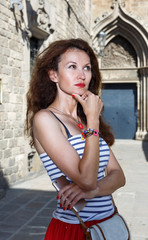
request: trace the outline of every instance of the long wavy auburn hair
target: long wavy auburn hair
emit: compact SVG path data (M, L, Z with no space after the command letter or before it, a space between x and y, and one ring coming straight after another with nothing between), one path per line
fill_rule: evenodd
M33 120L34 116L38 111L42 109L46 109L54 100L56 96L57 90L56 84L50 79L48 74L49 70L53 70L58 71L58 64L60 61L61 57L67 50L75 48L85 51L88 55L90 59L91 64L92 78L90 82L88 90L98 96L100 90L102 86L102 82L98 64L97 58L92 49L87 42L81 39L70 39L66 40L59 40L52 43L42 52L37 56L36 61L33 72L32 77L27 95L27 106L26 119L25 132L30 138L30 144L32 148L34 144L33 133ZM109 125L104 121L103 115L100 118L100 128L101 136L107 143L110 147L114 142L114 136L112 131ZM78 102L77 113L83 123L84 122L86 125L86 117L83 111L82 106Z

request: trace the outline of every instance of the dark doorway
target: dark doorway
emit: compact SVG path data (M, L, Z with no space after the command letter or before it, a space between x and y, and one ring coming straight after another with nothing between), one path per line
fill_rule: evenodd
M117 83L119 84L113 83L115 84L105 84L102 93L102 99L104 103L105 108L104 112L104 116L107 122L112 126L115 136L116 139L134 139L135 137L136 130L137 126L137 88L135 83Z

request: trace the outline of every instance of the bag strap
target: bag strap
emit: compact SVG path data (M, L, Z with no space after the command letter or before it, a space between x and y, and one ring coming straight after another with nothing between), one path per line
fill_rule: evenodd
M92 238L91 237L91 233L90 235L89 229L85 224L84 222L79 215L73 208L72 210L74 214L75 214L78 219L80 223L80 225L86 237L86 240L91 240ZM111 193L111 197L115 212L114 210L114 214L118 213L118 210L115 204L112 194ZM105 175L107 175L107 171L105 169Z
M89 230L88 232L88 227L86 226L84 222L79 215L73 208L72 210L74 214L75 214L78 219L80 223L80 225L86 237L86 240L91 240L92 239Z
M80 223L80 225L86 237L86 240L91 240L92 238L91 237L91 233L90 235L89 229L79 215L73 208L72 210L74 214L75 214L78 219ZM118 213L118 210L116 206L112 195L111 194L112 201L114 208L115 212L114 210L114 214Z

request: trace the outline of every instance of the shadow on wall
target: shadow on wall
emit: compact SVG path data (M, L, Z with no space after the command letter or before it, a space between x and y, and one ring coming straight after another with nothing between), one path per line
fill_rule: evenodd
M8 182L4 176L3 171L1 168L1 165L0 167L0 199L4 197L6 193L6 191L9 187L9 186Z
M148 162L148 141L143 141L142 143L143 153L144 151L146 161Z

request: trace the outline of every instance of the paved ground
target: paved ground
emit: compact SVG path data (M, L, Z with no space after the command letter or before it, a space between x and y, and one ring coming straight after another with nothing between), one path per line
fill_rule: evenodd
M43 240L46 229L52 217L52 212L56 205L56 193L50 182L50 181L46 173L15 185L9 190L4 198L0 200L0 240ZM124 216L128 223L131 231L132 240L148 240L148 142L143 142L131 140L117 140L113 148L114 152L125 173L127 182L125 187L120 189L114 194L114 198L120 212Z

